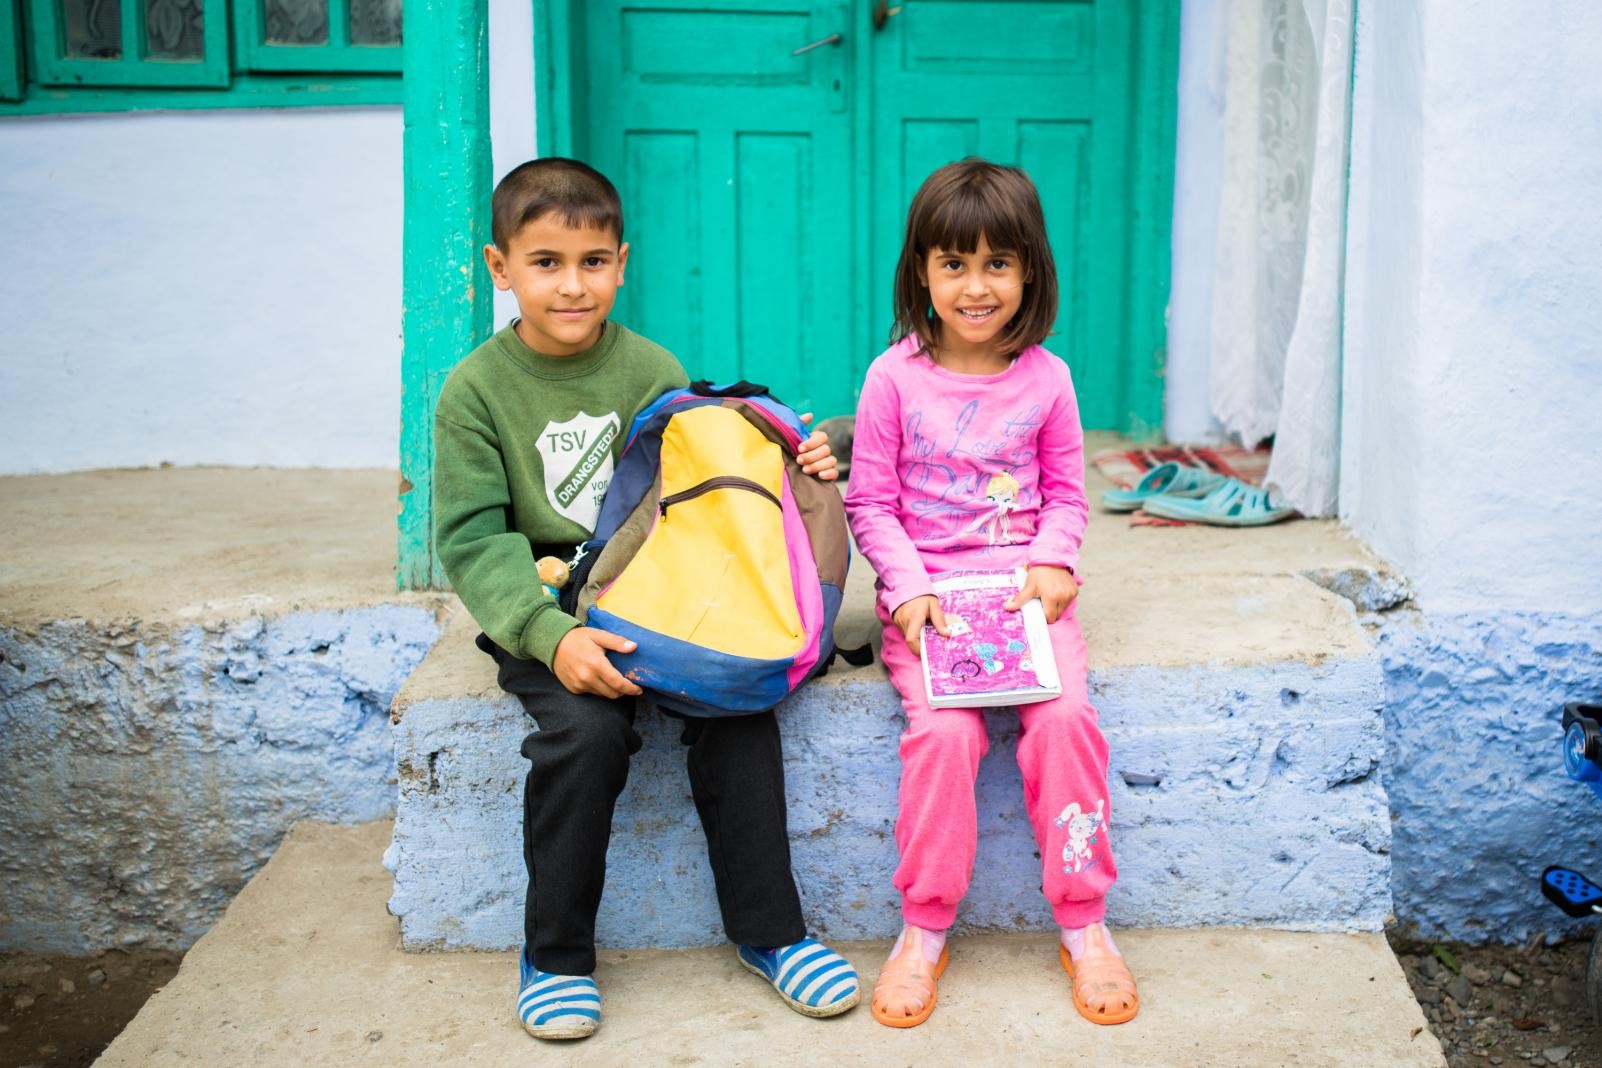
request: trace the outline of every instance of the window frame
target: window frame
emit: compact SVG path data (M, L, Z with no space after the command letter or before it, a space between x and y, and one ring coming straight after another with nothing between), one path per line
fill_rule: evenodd
M131 56L127 51L117 60L68 59L64 53L60 0L0 0L0 118L65 114L114 113L144 110L213 110L297 107L395 107L403 102L401 45L347 45L346 52L355 54L337 66L326 46L295 47L304 55L282 70L252 70L247 49L231 55L240 26L263 10L263 0L202 0L207 29L203 45L206 57L221 57L215 65L206 60L183 61ZM139 21L124 20L123 43L144 32L142 9L146 0L117 0L121 12ZM47 44L56 50L57 81L47 81L39 72L50 67ZM208 67L204 81L181 69ZM374 59L368 52L391 53ZM211 35L221 32L221 44ZM70 64L64 76L58 68Z
M14 101L22 99L25 89L22 56L24 41L22 31L20 0L0 0L0 101Z
M266 0L233 0L233 28L236 70L266 72L361 73L400 73L402 68L402 49L399 42L393 45L369 45L350 42L350 0L328 0L328 42L320 45L285 45L266 41Z
M199 88L85 87L52 87L28 84L20 101L0 101L0 118L73 114L124 114L137 111L175 111L316 107L398 107L403 103L402 79L392 75L333 75L323 78L312 76L246 74L235 77L226 89Z
M30 81L42 87L98 87L227 88L231 78L228 31L229 23L228 0L201 0L203 27L202 57L193 61L149 56L144 0L117 0L121 16L121 55L115 59L74 58L66 55L65 28L58 12L58 0L26 0L28 19L28 54Z

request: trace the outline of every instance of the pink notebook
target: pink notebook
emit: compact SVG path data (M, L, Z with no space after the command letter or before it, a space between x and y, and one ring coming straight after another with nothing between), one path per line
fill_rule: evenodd
M1021 586L1026 576L1024 569L963 573L942 576L933 583L952 637L944 638L930 625L923 630L922 659L927 699L932 707L984 707L1028 704L1061 695L1060 681L1052 652L1043 607L1038 599L1031 599L1015 612L1002 607Z

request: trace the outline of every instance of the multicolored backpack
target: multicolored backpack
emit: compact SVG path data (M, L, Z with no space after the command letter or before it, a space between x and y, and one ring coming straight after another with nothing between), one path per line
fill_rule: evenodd
M838 489L803 473L794 456L807 431L794 412L758 386L742 382L724 388L698 382L662 395L636 417L602 506L594 534L582 548L573 581L580 583L574 613L583 624L635 640L634 653L609 655L616 668L670 709L697 716L739 715L769 709L827 664L834 650L833 627L841 601L849 559L848 527Z

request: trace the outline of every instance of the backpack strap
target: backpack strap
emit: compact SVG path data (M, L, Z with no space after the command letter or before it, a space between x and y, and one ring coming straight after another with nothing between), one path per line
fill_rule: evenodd
M699 396L710 397L728 397L745 398L759 396L766 396L779 403L784 403L774 396L766 386L742 380L726 385L716 385L707 380L698 380L691 383L689 387L690 392Z
M848 649L837 647L833 648L828 655L813 672L812 678L823 677L834 665L836 659L842 659L849 665L855 667L864 667L872 664L875 659L871 644L865 644L861 646Z
M649 437L658 432L674 408L711 404L731 400L756 413L786 439L782 442L793 454L799 443L809 434L795 411L768 391L766 387L743 380L723 387L701 379L690 386L666 391L639 412L631 422L625 447L625 457L643 435ZM654 456L648 465L654 469L656 463Z
M698 379L684 389L676 392L680 399L689 396L705 398L709 400L731 399L746 402L748 410L759 413L767 422L782 429L783 433L795 439L788 445L792 449L808 436L808 429L800 420L795 410L773 394L766 386L742 380L729 384L721 385ZM661 411L659 405L653 405L651 411Z
M837 654L849 664L856 667L868 666L874 662L874 655L871 644L866 643L860 646L848 649L842 648L836 648Z

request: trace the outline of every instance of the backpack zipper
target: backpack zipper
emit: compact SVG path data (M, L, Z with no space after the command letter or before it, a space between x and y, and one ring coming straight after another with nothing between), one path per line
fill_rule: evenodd
M743 489L760 495L782 509L781 500L765 487L751 480L736 476L717 476L706 480L689 489L662 497L659 501L659 515L665 519L670 505L689 500L716 489L733 488Z

